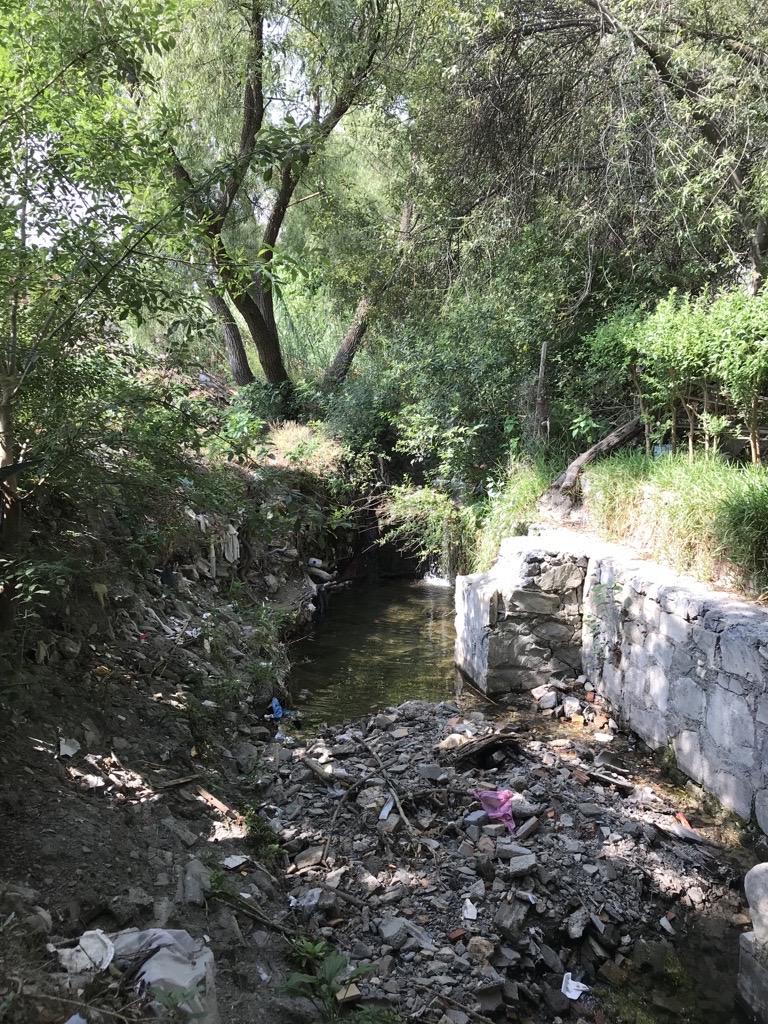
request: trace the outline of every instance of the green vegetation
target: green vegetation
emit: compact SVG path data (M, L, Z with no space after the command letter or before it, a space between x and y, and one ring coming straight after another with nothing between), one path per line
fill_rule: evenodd
M280 846L275 833L264 818L259 814L258 809L252 806L247 808L244 814L244 820L247 840L257 857L267 866L275 865L280 856Z
M671 455L651 460L638 451L614 456L589 468L585 474L586 505L591 522L605 535L617 541L628 541L664 559L682 571L710 580L720 577L724 570L723 560L727 558L739 584L768 588L768 527L768 479L762 467L740 466L703 454L692 463L685 457Z
M645 425L645 448L686 449L694 474L662 482L670 467L648 468L646 484L681 527L677 535L664 517L656 550L707 576L727 557L746 578L765 579L761 485L768 385L768 201L768 129L764 117L768 17L748 0L611 5L593 0L518 0L494 5L427 0L342 0L332 5L154 0L26 4L13 0L0 13L0 190L0 568L0 629L7 631L80 592L193 555L200 542L192 512L303 556L350 547L373 506L398 541L451 572L488 566L501 536L526 529L537 494L574 455L634 416ZM618 461L616 489L593 514L614 535L633 533L634 475ZM240 609L252 599L239 578L228 583Z
M373 964L364 964L352 969L344 956L320 943L312 944L300 938L292 943L292 951L315 968L314 973L294 973L289 977L282 990L288 996L309 998L319 1009L324 1024L333 1024L337 1021L349 1021L358 1024L398 1024L399 1016L391 1010L380 1008L368 1008L346 1011L340 998L353 981L373 970Z

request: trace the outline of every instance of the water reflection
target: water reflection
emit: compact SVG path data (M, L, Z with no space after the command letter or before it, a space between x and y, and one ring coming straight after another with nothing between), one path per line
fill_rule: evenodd
M310 699L296 703L306 722L315 723L323 721L333 724L354 720L381 708L411 699L450 700L455 696L453 588L440 581L398 582L362 589L351 589L334 596L328 616L318 624L311 636L303 639L293 648L290 686L294 696L304 689L310 692Z

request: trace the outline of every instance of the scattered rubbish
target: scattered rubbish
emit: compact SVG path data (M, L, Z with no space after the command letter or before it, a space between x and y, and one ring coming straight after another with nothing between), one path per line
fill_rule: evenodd
M572 974L569 972L564 974L561 989L562 994L571 1000L578 1000L583 993L590 991L589 986L577 981L572 980Z
M221 861L221 866L229 870L235 870L241 867L245 864L249 862L250 858L244 855L232 855Z
M59 756L64 757L70 757L75 755L80 749L80 744L75 738L62 738L59 742Z
M463 919L467 921L473 921L477 919L478 913L476 906L472 903L470 899L466 898L463 905L462 914Z
M155 996L152 1007L158 1013L162 1010L164 994L185 996L178 1004L178 1009L183 1016L200 1024L220 1024L214 985L214 955L203 941L195 939L186 931L155 928L146 930L129 929L111 936L114 947L115 965L122 969L146 958L135 976L137 988L145 989Z
M379 814L379 820L386 821L390 814L394 806L395 802L394 797L390 795L386 803Z
M64 1024L88 1024L87 1020L80 1015L81 1014L76 1013L69 1018Z
M659 921L660 927L673 937L676 933L670 921L666 916L662 916Z
M498 820L504 823L511 834L515 832L515 824L512 812L512 804L515 794L509 790L479 790L474 792L474 796L479 800L483 808L491 819Z
M115 955L115 948L109 937L102 930L98 929L85 932L80 938L77 945L73 948L60 949L56 951L60 961L65 970L71 974L83 974L87 972L105 970L111 963Z

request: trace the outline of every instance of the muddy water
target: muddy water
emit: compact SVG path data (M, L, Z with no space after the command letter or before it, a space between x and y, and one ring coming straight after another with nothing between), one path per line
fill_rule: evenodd
M310 698L296 701L305 722L336 724L350 721L413 698L434 701L453 699L455 693L453 588L444 581L421 580L413 582L389 582L367 588L350 589L333 596L329 613L316 626L312 634L298 642L291 652L292 669L290 687L296 697L305 690Z
M512 719L523 732L532 732L546 745L557 737L569 737L576 745L589 744L587 736L563 722L546 721L535 713L530 699L519 694L507 708L494 707L461 684L453 667L454 630L453 589L445 584L397 582L335 595L329 615L292 649L292 689L295 697L305 690L305 699L296 701L306 725L346 723L410 699L457 700L461 706L478 708L489 715ZM732 920L734 905L712 906L697 914L687 914L687 930L672 943L674 954L661 976L648 977L630 969L620 986L597 986L604 1012L593 1019L610 1024L727 1024L744 1019L733 1011L740 927ZM650 785L659 796L692 816L694 809L657 761L640 753L631 737L619 737L612 750L624 760L636 784ZM701 833L719 844L719 856L708 866L711 873L730 877L735 890L754 855L740 844L741 834L699 812L694 820Z

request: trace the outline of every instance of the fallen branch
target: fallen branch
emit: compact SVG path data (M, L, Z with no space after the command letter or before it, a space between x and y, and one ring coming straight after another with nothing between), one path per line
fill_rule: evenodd
M398 811L412 838L419 839L418 833L410 821L404 810L398 793L385 766L377 753L367 741L363 738L362 743L375 759L380 768L383 777L398 809Z
M607 454L631 440L643 430L643 424L638 416L614 430L572 461L563 473L550 485L548 492L556 491L569 492L573 489L584 467L595 460L600 456Z
M338 802L329 827L328 836L324 845L322 854L321 863L325 863L330 847L334 830L341 808L347 801L351 795L359 790L366 783L366 779L360 779L347 789Z
M236 912L240 912L258 921L268 928L276 931L286 937L295 937L295 931L284 926L263 914L244 900L239 898L220 893L211 893L209 898L217 900Z
M443 1001L450 1006L463 1012L473 1019L481 1024L493 1024L491 1019L471 1009L464 1003L459 1002L444 994L421 983L417 982L414 984L417 989L428 993L439 1000Z

